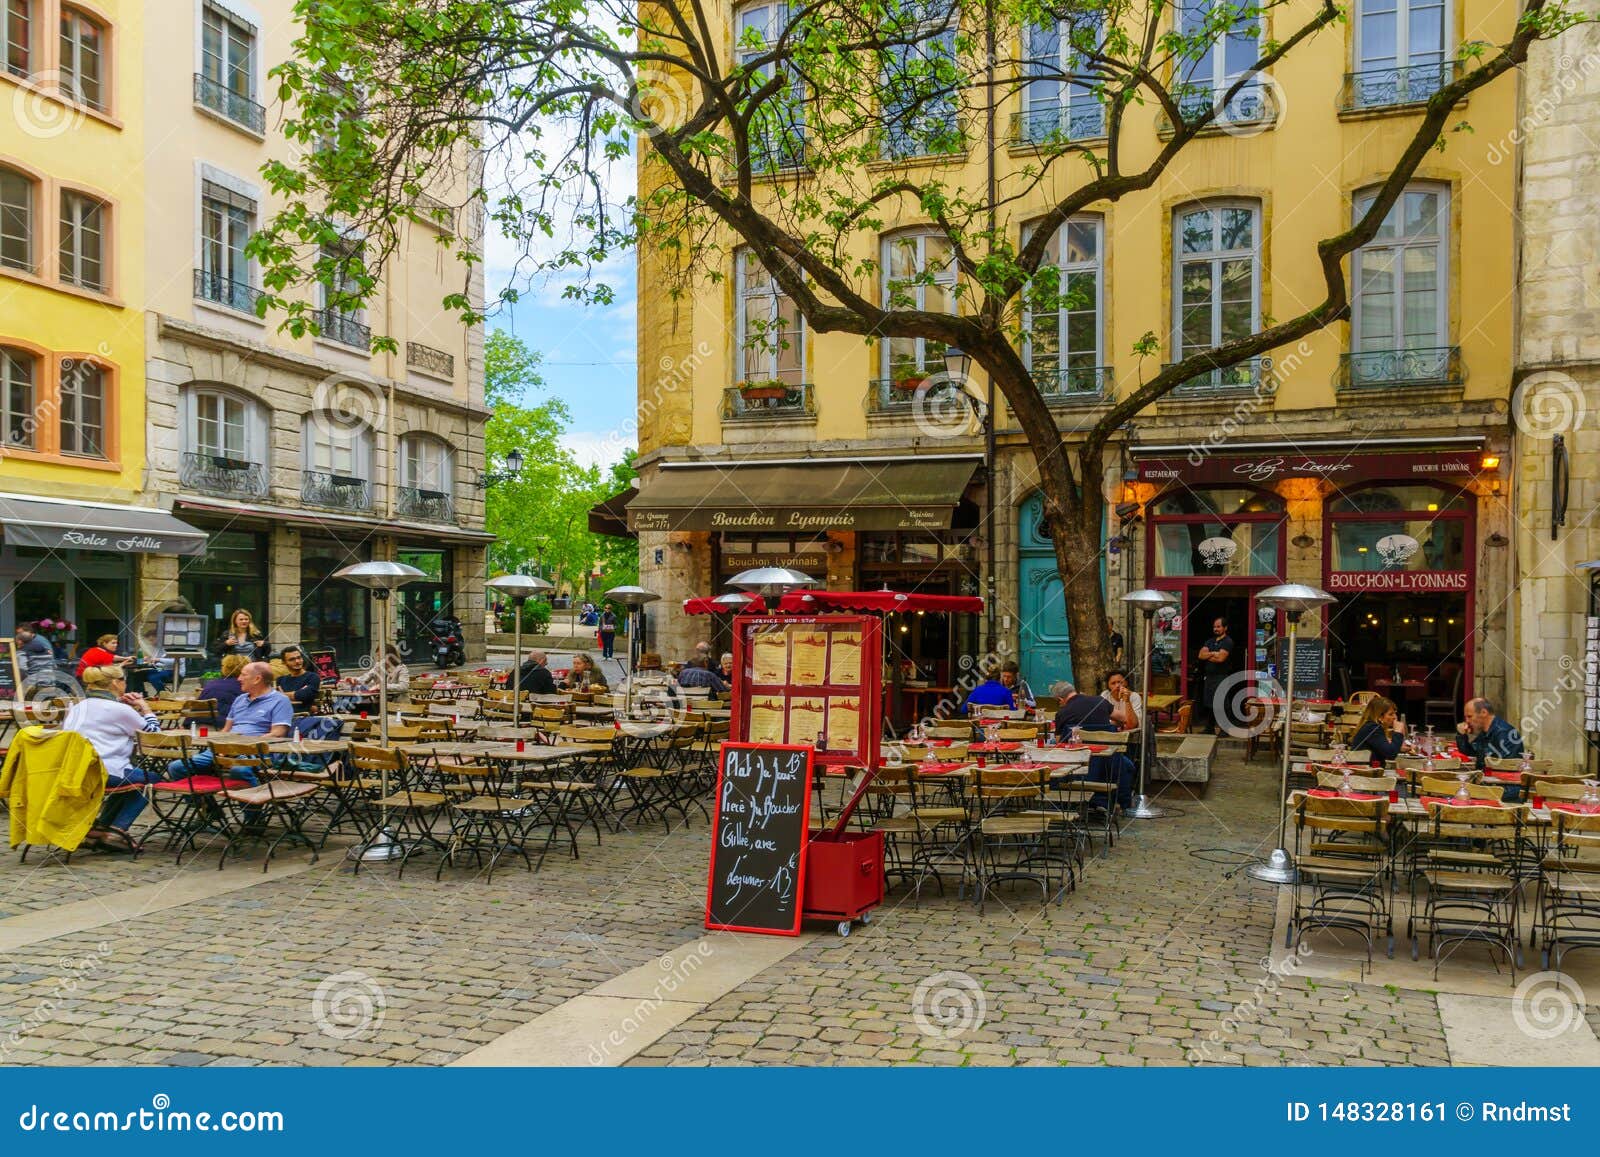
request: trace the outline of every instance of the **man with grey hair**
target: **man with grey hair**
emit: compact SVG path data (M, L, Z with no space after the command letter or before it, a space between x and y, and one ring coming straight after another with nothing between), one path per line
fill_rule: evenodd
M528 652L528 658L521 666L518 677L518 688L521 692L542 695L550 695L558 693L553 676L546 665L548 660L547 654L541 649L533 649Z
M223 731L237 737L274 739L288 737L293 724L294 708L290 699L275 688L272 668L267 662L255 661L245 665L238 675L241 692L234 700L228 711ZM208 749L194 753L187 761L177 760L169 764L169 773L176 778L213 765L213 753ZM246 766L235 766L228 774L255 785L258 776Z
M1487 758L1515 758L1524 755L1524 744L1521 736L1508 722L1497 715L1496 705L1488 698L1474 697L1466 702L1465 720L1458 723L1456 744L1459 751L1473 758L1477 768L1482 769Z
M1117 731L1117 725L1113 719L1111 702L1099 695L1086 695L1078 692L1072 683L1063 681L1051 688L1061 702L1053 722L1057 743L1068 741L1074 728L1102 731ZM1118 787L1116 803L1125 809L1132 806L1134 766L1126 756L1119 752L1091 755L1088 770L1089 778L1099 782L1116 783ZM1110 804L1103 797L1095 796L1092 805L1109 808Z

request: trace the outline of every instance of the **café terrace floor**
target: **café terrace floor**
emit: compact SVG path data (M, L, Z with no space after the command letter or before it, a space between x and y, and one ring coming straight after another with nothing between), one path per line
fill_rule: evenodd
M1355 949L1319 935L1298 955L1283 952L1279 892L1229 868L1273 843L1274 768L1223 750L1203 794L1169 788L1159 800L1183 814L1131 824L1110 856L1096 860L1063 905L1040 907L1036 891L1018 891L980 916L971 904L926 887L920 905L901 892L845 940L823 925L797 939L705 933L702 928L708 828L640 830L584 846L579 862L552 857L538 874L504 868L488 883L461 868L434 882L432 861L414 861L403 880L382 863L353 874L333 842L316 866L290 851L265 874L250 860L219 872L210 856L174 869L170 855L74 857L69 864L0 857L0 1063L9 1064L882 1064L1600 1064L1600 952L1572 956L1570 986L1515 994L1509 973L1496 974L1482 949L1467 947L1434 978L1428 960L1413 964L1405 938L1364 977ZM1529 952L1520 981L1540 968Z

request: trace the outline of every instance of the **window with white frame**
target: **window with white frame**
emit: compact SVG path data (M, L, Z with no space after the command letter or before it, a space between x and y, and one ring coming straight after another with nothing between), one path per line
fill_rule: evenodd
M61 367L59 398L60 424L60 449L63 454L88 457L105 457L104 447L107 375L101 367L85 360L63 360Z
M454 461L450 448L440 439L424 434L409 434L402 439L401 483L403 487L439 495L451 495L454 485Z
M347 297L363 292L353 270L342 264L334 270L332 286L326 281L320 283L321 310L317 320L324 338L365 350L370 342L370 332L365 323L364 310L360 305L351 303ZM322 253L325 260L348 260L359 255L360 242L347 242L337 246L323 246Z
M1453 77L1453 62L1447 59L1450 11L1443 0L1357 0L1354 23L1355 74L1352 78L1351 104L1356 108L1424 102Z
M763 101L752 120L750 130L751 165L757 169L794 167L804 163L805 127L803 81L796 75L784 89ZM776 66L773 62L758 63L778 41L791 20L791 7L785 2L748 4L736 12L736 54L739 65L754 69L758 78L751 87L758 87L771 80Z
M186 391L187 415L187 450L211 459L221 459L231 463L259 462L264 460L267 452L265 422L258 404L246 397L228 390L196 386Z
M1408 185L1387 214L1374 239L1353 255L1352 368L1355 381L1436 380L1450 376L1451 352L1448 348L1447 254L1449 193L1445 185ZM1373 205L1376 190L1356 196L1352 212L1357 220Z
M883 299L886 308L956 313L956 261L948 239L932 231L896 234L882 241ZM884 376L893 382L942 372L945 344L925 337L889 337L882 342Z
M59 243L60 277L63 282L98 291L106 291L104 252L107 209L102 202L85 194L63 189L60 200Z
M254 230L257 209L255 200L206 179L201 186L201 275L199 279L198 297L247 312L253 311L255 296L251 264L245 254L245 246Z
M1260 210L1256 202L1210 202L1181 208L1175 213L1174 300L1174 346L1177 360L1257 332L1260 306ZM1248 381L1246 367L1234 367L1192 384L1230 385Z
M750 250L741 249L736 260L736 337L739 352L738 369L740 380L745 382L778 381L791 388L804 382L804 322L794 302Z
M1075 140L1100 136L1105 132L1104 108L1095 86L1067 78L1086 75L1082 53L1099 46L1103 38L1103 13L1086 11L1056 22L1029 25L1025 30L1025 67L1029 78L1022 90L1023 111L1019 132L1014 135L1023 142Z
M11 75L25 78L31 75L32 65L34 18L33 0L5 0L0 9L0 66Z
M342 420L340 415L329 411L307 416L304 429L305 461L307 469L320 474L342 478L369 480L371 475L371 430L365 424Z
M884 155L895 158L956 153L964 147L959 124L960 81L956 57L956 38L959 10L953 0L902 0L894 6L884 35L891 41L885 49L882 104L885 137L883 143Z
M106 107L104 50L106 39L104 26L83 12L69 7L62 7L60 21L60 87L74 99L92 108L103 111Z
M34 270L35 191L36 185L32 178L17 170L0 167L0 266L30 272Z
M1205 114L1254 65L1261 55L1262 20L1257 9L1246 3L1224 3L1219 14L1217 0L1190 0L1178 8L1179 33L1187 43L1185 54L1179 59L1175 97L1186 120ZM1217 114L1215 121L1252 122L1271 118L1268 90L1255 76ZM1225 19L1228 12L1234 13L1225 30L1217 27L1219 19Z
M3 409L3 444L8 447L31 450L36 448L36 421L35 414L38 359L23 349L0 346L0 405Z
M1034 379L1045 394L1098 392L1102 385L1103 221L1098 215L1082 215L1070 219L1057 230L1024 301L1027 330L1026 357Z
M195 97L200 104L227 119L259 133L265 129L265 109L255 100L257 69L257 30L241 17L215 3L202 4L200 33L201 45L200 74L197 79Z

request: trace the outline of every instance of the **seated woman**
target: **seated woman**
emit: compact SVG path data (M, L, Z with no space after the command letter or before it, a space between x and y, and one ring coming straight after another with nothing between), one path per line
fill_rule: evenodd
M569 673L562 686L571 690L604 690L607 686L605 678L588 652L579 651L573 655Z
M107 772L107 789L158 781L162 777L131 765L131 760L138 733L159 731L159 722L139 695L126 692L126 678L121 667L106 665L84 668L81 678L88 694L68 711L61 729L81 734L95 750ZM148 802L143 792L129 792L106 798L95 826L87 835L85 843L109 850L133 851L139 847L129 834L129 827Z
M85 649L77 662L74 674L81 682L87 669L97 667L119 665L129 660L132 656L115 654L119 637L113 633L107 633L98 637L93 645Z
M1398 721L1396 705L1388 698L1374 697L1367 704L1350 742L1350 751L1370 751L1372 766L1381 766L1400 754L1405 740L1404 725Z
M199 700L216 700L216 715L213 720L213 725L221 727L234 701L242 692L238 676L249 660L244 654L232 653L222 657L220 676L206 681L202 686L198 695Z
M408 669L396 647L391 644L386 646L384 667L387 672L388 692L392 699L408 692L410 679ZM334 709L340 713L352 713L367 709L376 709L370 698L358 696L345 696L335 698ZM355 689L377 690L381 671L368 665L349 681Z

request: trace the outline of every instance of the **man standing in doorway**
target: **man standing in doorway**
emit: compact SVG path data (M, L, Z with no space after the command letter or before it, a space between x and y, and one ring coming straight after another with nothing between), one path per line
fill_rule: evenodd
M1210 726L1217 736L1223 735L1228 722L1225 703L1221 701L1222 687L1229 672L1235 645L1228 632L1225 620L1219 617L1212 624L1213 636L1200 647L1197 655L1201 665L1201 694L1195 706L1205 726Z

